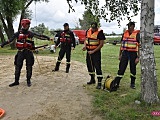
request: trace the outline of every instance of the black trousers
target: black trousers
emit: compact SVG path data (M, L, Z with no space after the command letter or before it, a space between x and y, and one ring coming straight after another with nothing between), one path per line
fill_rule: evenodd
M98 51L92 54L88 54L88 53L87 51L86 60L88 71L90 75L95 74L95 70L96 70L97 78L103 78L102 74L101 65L101 53L102 52Z
M58 62L62 62L61 61L63 58L66 53L66 60L67 64L70 64L71 54L71 45L65 45L67 46L63 45L62 44L60 51L59 50Z
M124 51L123 50L122 55L119 65L118 75L122 75L123 76L128 64L128 61L130 61L130 72L132 76L135 76L136 74L136 66L135 61L137 57L137 52L134 52Z
M21 71L23 64L24 58L26 61L26 68L27 72L26 76L27 80L30 80L32 75L32 67L34 64L34 57L32 51L28 50L29 49L25 49L21 51L18 51L15 57L15 62L14 60L15 68L15 81L18 82L19 80Z

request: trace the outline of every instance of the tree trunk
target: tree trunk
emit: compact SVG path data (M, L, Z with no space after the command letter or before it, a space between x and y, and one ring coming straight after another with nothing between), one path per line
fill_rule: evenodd
M0 33L1 43L3 43L5 41L2 29L2 26L0 24Z
M157 93L158 89L157 84L157 80L155 66L154 49L153 37L154 29L154 0L142 0L141 3L141 29L140 27L141 35L141 46L140 50L141 58L140 60L141 64L141 96L142 100L143 100L147 103L154 103L159 101L158 95Z
M25 11L24 8L21 12L21 15L19 24L18 31L21 29L21 21L24 17Z
M25 10L30 6L33 1L34 0L30 0L25 6L24 4L24 9L22 9L20 19L18 30L18 32L21 28L21 20L24 19L25 15Z
M2 22L5 33L6 31L7 37L8 35L8 29L3 16L1 12L0 14L0 18Z
M9 40L13 35L14 33L13 22L12 17L6 17L6 19L8 26L8 36ZM11 48L11 49L15 49L15 41L14 41L10 44Z

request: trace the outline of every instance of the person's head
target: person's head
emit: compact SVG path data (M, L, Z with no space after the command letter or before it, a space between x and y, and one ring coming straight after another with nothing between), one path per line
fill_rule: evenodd
M68 23L64 23L63 27L64 25L64 30L69 30L69 24Z
M96 22L92 22L91 24L91 28L93 32L97 31L98 27L97 23Z
M128 29L131 33L133 31L135 26L135 22L130 22L126 25L128 26Z
M31 22L29 19L22 19L21 21L21 25L23 29L28 30L30 26Z

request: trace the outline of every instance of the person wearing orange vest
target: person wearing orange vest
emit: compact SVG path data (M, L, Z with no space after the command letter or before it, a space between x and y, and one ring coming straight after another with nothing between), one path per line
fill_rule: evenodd
M3 47L8 44L16 40L16 47L18 50L17 54L16 54L14 63L15 65L15 82L11 83L9 86L9 87L13 87L14 86L19 85L19 80L21 71L23 64L24 58L26 61L26 66L27 76L26 74L27 80L27 86L30 87L31 85L31 81L30 81L32 74L32 67L34 64L34 58L32 50L36 49L35 48L34 42L32 38L35 37L39 39L46 40L53 40L49 37L44 35L40 35L32 32L28 30L30 26L31 22L29 19L22 19L21 22L22 29L15 33L14 34L9 40L1 44L1 47Z
M121 43L121 45L119 55L119 60L120 60L118 73L116 78L114 80L114 84L113 91L116 91L119 87L120 81L122 78L127 67L128 63L129 60L130 64L130 76L131 80L130 87L133 89L135 89L136 70L136 66L139 61L139 55L140 57L139 51L139 47L140 35L139 30L135 30L134 28L135 26L135 22L130 22L126 25L128 25L128 30L126 30L122 36Z
M82 49L83 51L87 50L86 61L89 74L91 77L90 81L86 83L89 85L91 84L95 84L96 80L95 82L95 69L96 71L98 82L97 87L95 88L100 89L101 89L101 82L103 78L102 74L101 65L101 49L103 46L105 38L105 37L103 32L104 31L99 28L98 27L97 23L96 22L92 22L94 23L91 23L91 28L87 30L86 34L86 38L87 38L85 42L84 40L84 47Z
M65 54L66 54L66 73L69 73L70 66L71 50L72 49L73 51L76 45L75 44L75 38L73 32L69 29L69 25L70 24L66 23L62 26L64 26L64 30L60 33L60 36L59 36L55 46L55 48L61 44L60 46L61 48L59 52L58 60L57 60L55 68L51 71L55 72L53 71L59 71L59 68L62 60Z

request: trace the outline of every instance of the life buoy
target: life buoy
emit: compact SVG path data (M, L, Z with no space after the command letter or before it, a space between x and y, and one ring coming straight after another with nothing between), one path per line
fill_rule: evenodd
M4 113L5 115L5 109L4 111L1 107L0 109L0 118L3 117Z

